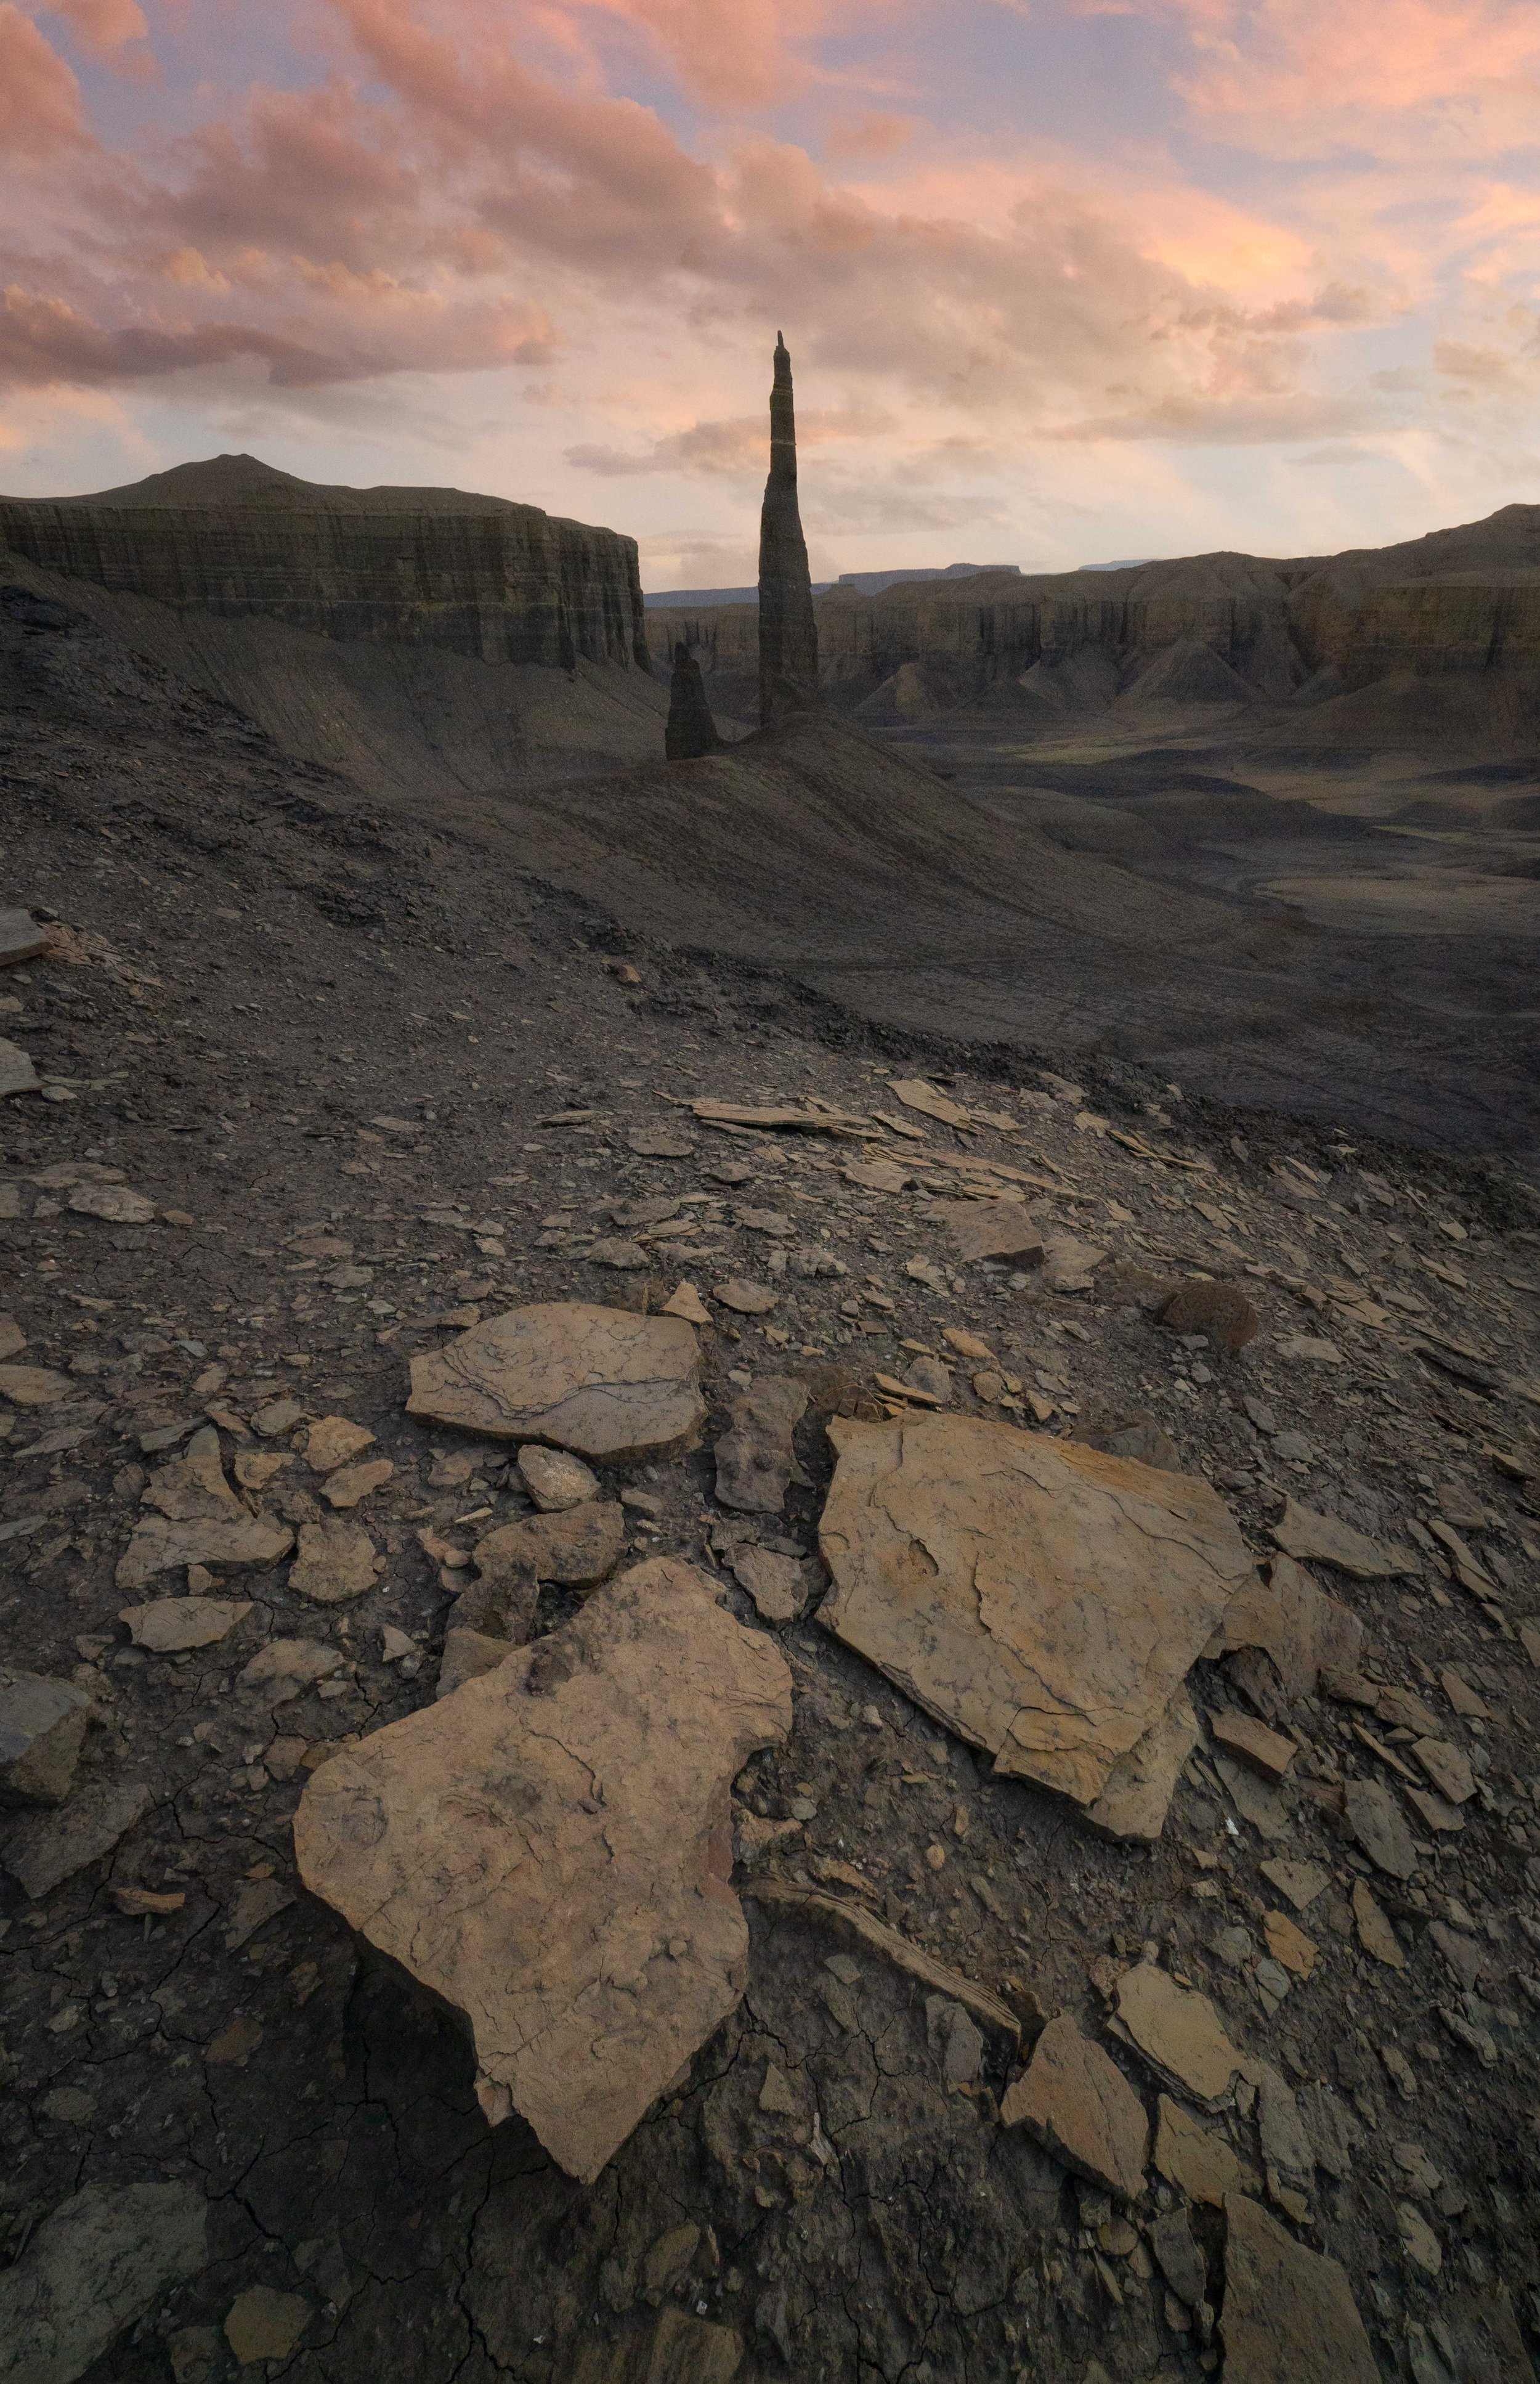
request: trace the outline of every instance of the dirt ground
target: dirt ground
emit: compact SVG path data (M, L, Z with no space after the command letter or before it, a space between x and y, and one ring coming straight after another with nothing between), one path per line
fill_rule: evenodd
M1224 2350L1225 2215L1190 2209L1218 2330L1170 2291L1149 2230L1184 2200L1154 2167L1129 2219L999 2115L1022 2050L1003 2029L959 2039L949 2003L824 1916L753 1894L766 1880L850 1899L1036 2026L1061 2010L1110 2049L1152 2116L1165 2080L1107 2026L1115 1978L1143 1956L1213 2000L1236 2044L1287 2083L1309 2155L1288 2181L1247 2092L1202 2119L1300 2241L1342 2263L1383 2376L1424 2384L1521 2384L1540 2338L1540 1767L1539 1211L1504 1171L1217 1108L1131 1064L1054 1077L1053 1050L947 1048L875 1026L782 978L640 937L463 836L403 823L44 604L17 595L0 634L3 896L58 923L52 951L0 978L0 1034L30 1053L43 1084L0 1111L6 1361L0 1588L5 1664L85 1688L95 1713L69 1803L132 1787L138 1814L105 1852L37 1895L5 1875L0 2293L53 2214L84 2188L187 2179L208 2200L207 2263L142 2306L85 2372L90 2384L212 2384L240 2373L346 2384L638 2383L1127 2384L1217 2373ZM315 1763L430 1699L456 1569L442 1558L528 1507L510 1449L404 1414L408 1361L503 1308L567 1297L655 1309L685 1278L700 1290L709 1426L694 1454L603 1475L630 1493L627 1555L674 1554L712 1572L742 1622L765 1627L733 1574L710 1452L731 1397L772 1372L807 1381L797 1481L761 1542L815 1567L809 1614L777 1633L795 1681L795 1734L738 1781L737 1819L793 1825L736 1875L753 1936L744 2002L590 2189L563 2177L520 2118L487 2128L460 2030L298 1884L290 1823ZM1204 1736L1152 1848L1097 1837L1070 1805L993 1769L816 1622L830 1415L881 1411L877 1381L952 1358L951 1405L1057 1435L1140 1411L1224 1496L1260 1558L1289 1498L1411 1553L1395 1579L1317 1575L1363 1621L1374 1707L1259 1692L1300 1754L1266 1796ZM287 1458L248 1502L296 1530L328 1511L302 1450L309 1419L353 1419L395 1469L354 1513L383 1561L373 1588L328 1608L295 1592L287 1558L219 1582L251 1608L217 1644L169 1656L130 1645L116 1577L152 1474L211 1418L225 1462ZM969 1156L1028 1172L1041 1219L1105 1252L1081 1290L953 1262L933 1205ZM1426 1701L1476 1782L1398 1881L1366 1856L1344 1808L1352 1782L1416 1780L1393 1691ZM919 1178L898 1195L852 1183L836 1138L708 1129L687 1103L773 1097L900 1118L884 1141ZM1261 1320L1234 1360L1150 1322L1139 1273L1233 1280ZM338 1658L324 1679L274 1709L238 1684L264 1644L292 1637ZM1275 1958L1276 1861L1319 1866L1308 1977ZM919 1075L1002 1124L954 1128L901 1108L888 1085ZM619 1208L656 1196L678 1212L639 1231L642 1266L597 1262ZM1245 1703L1234 1658L1192 1671L1201 1720ZM714 1299L730 1277L764 1279L776 1304L753 1320ZM981 1395L946 1328L987 1341L995 1388ZM1370 1952L1354 1890L1377 1903L1399 1961ZM544 1592L537 1630L574 1611L572 1592Z

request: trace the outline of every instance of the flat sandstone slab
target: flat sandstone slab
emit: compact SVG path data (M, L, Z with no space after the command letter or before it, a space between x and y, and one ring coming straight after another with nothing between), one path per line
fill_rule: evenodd
M1102 1794L1115 1768L1163 1717L1252 1566L1231 1514L1205 1483L980 1419L938 1415L873 1425L837 1420L828 1427L839 1459L820 1525L821 1547L834 1581L819 1618L933 1715L994 1756L997 1771L1028 1776L1089 1805Z
M747 1926L731 1886L730 1783L751 1752L786 1738L792 1723L791 1675L772 1642L725 1613L711 1583L689 1566L657 1558L596 1592L574 1620L321 1767L306 1787L294 1827L304 1883L472 2024L481 2106L494 2124L517 2109L568 2173L591 2183L670 2080L735 2005L746 1983Z
M485 1321L437 1352L413 1359L408 1412L499 1439L545 1442L587 1458L616 1461L684 1448L694 1442L707 1412L698 1385L699 1350L693 1326L675 1317L651 1317L578 1301L530 1305Z

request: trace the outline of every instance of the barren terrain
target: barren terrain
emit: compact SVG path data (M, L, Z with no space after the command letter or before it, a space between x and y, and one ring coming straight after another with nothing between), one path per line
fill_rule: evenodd
M1518 965L1484 924L1465 940L1360 927L1396 1006L1447 984L1459 1024L1410 1030L1375 1111L1361 1044L1299 1017L1300 1060L1217 1078L1197 1035L1156 1046L1080 1030L1104 987L1154 1015L1163 913L1232 1010L1242 976L1285 1001L1271 953L1300 941L1258 875L1340 886L1307 823L1259 862L1203 831L1188 893L1167 894L1170 801L1154 795L1140 875L1123 879L1043 818L1072 764L935 748L959 799L882 829L899 764L788 745L692 771L695 826L661 764L552 801L418 809L360 791L18 579L4 622L5 890L52 925L47 950L0 978L1 1026L41 1080L4 1104L6 1664L85 1693L90 1722L66 1800L11 1814L1 1853L6 1941L0 2373L209 2384L240 2374L400 2382L997 2384L1273 2375L1377 2375L1432 2384L1522 2384L1538 2335L1535 2008L1540 2003L1539 1212L1494 1123L1522 1078L1501 1013ZM463 2028L298 1879L292 1816L328 1757L433 1702L448 1620L487 1535L534 1512L512 1445L406 1414L409 1365L525 1303L581 1300L651 1315L692 1285L707 1423L682 1455L596 1466L623 1521L622 1570L657 1555L688 1562L791 1670L793 1730L737 1778L733 1882L750 1931L745 1994L589 2186L563 2172L523 2117L484 2117ZM1013 1775L834 1631L819 1531L839 1429L935 1413L1055 1447L1115 1442L1207 1489L1258 1561L1291 1545L1361 1638L1355 1668L1297 1672L1237 1642L1190 1664L1195 1741L1154 1842L1103 1835L1071 1795ZM196 1434L283 1556L158 1586L246 1609L180 1651L131 1643L124 1559ZM1115 2070L1121 2168L1102 2183L1041 2118L1051 2018ZM790 1380L807 1399L779 1511L725 1503L717 1446L744 1400ZM307 1590L288 1542L336 1520L317 1426L352 1422L378 1475L344 1513L371 1553L342 1596ZM69 2299L120 2316L81 2364L41 2364L47 2262L82 2202L96 2232L68 2254ZM1024 1190L1043 1244L1035 1265L963 1258L958 1197ZM1471 1086L1467 1156L1415 1148L1414 1084L1437 1065ZM108 2214L154 2186L113 2288L88 2292ZM788 784L824 768L818 853L788 842ZM991 914L989 824L1005 817L1023 857ZM1228 1285L1259 1325L1231 1356L1207 1295ZM1126 802L1084 799L1121 840L1144 820L1147 764ZM793 1131L698 1116L709 1101L793 1109ZM584 1610L579 1590L543 1585L536 1646ZM792 1566L794 1619L770 1621L765 1558ZM1268 785L1333 823L1363 816L1278 776ZM937 861L931 913L883 914ZM273 1647L315 1650L275 1702ZM1404 799L1482 811L1466 781ZM1155 1321L1185 1286L1189 1329Z

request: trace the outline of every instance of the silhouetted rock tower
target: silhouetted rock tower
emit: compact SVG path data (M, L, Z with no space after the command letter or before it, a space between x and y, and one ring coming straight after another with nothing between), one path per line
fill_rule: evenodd
M721 742L706 694L699 664L684 641L677 641L674 646L669 716L666 730L666 755L669 760L697 758L717 750Z
M790 356L778 331L770 406L771 441L770 467L762 506L758 577L759 694L761 728L769 729L795 715L821 708L815 620L807 556L798 507L793 385Z

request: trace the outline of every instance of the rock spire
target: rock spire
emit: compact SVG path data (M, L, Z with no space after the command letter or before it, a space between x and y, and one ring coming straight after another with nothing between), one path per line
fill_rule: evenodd
M762 506L758 577L759 694L761 728L770 729L795 714L820 708L816 628L807 550L799 515L791 361L782 335L778 332L770 407L771 442L770 466Z
M669 714L666 730L666 755L669 760L696 758L718 750L721 742L706 694L699 664L684 641L679 641L674 644Z

